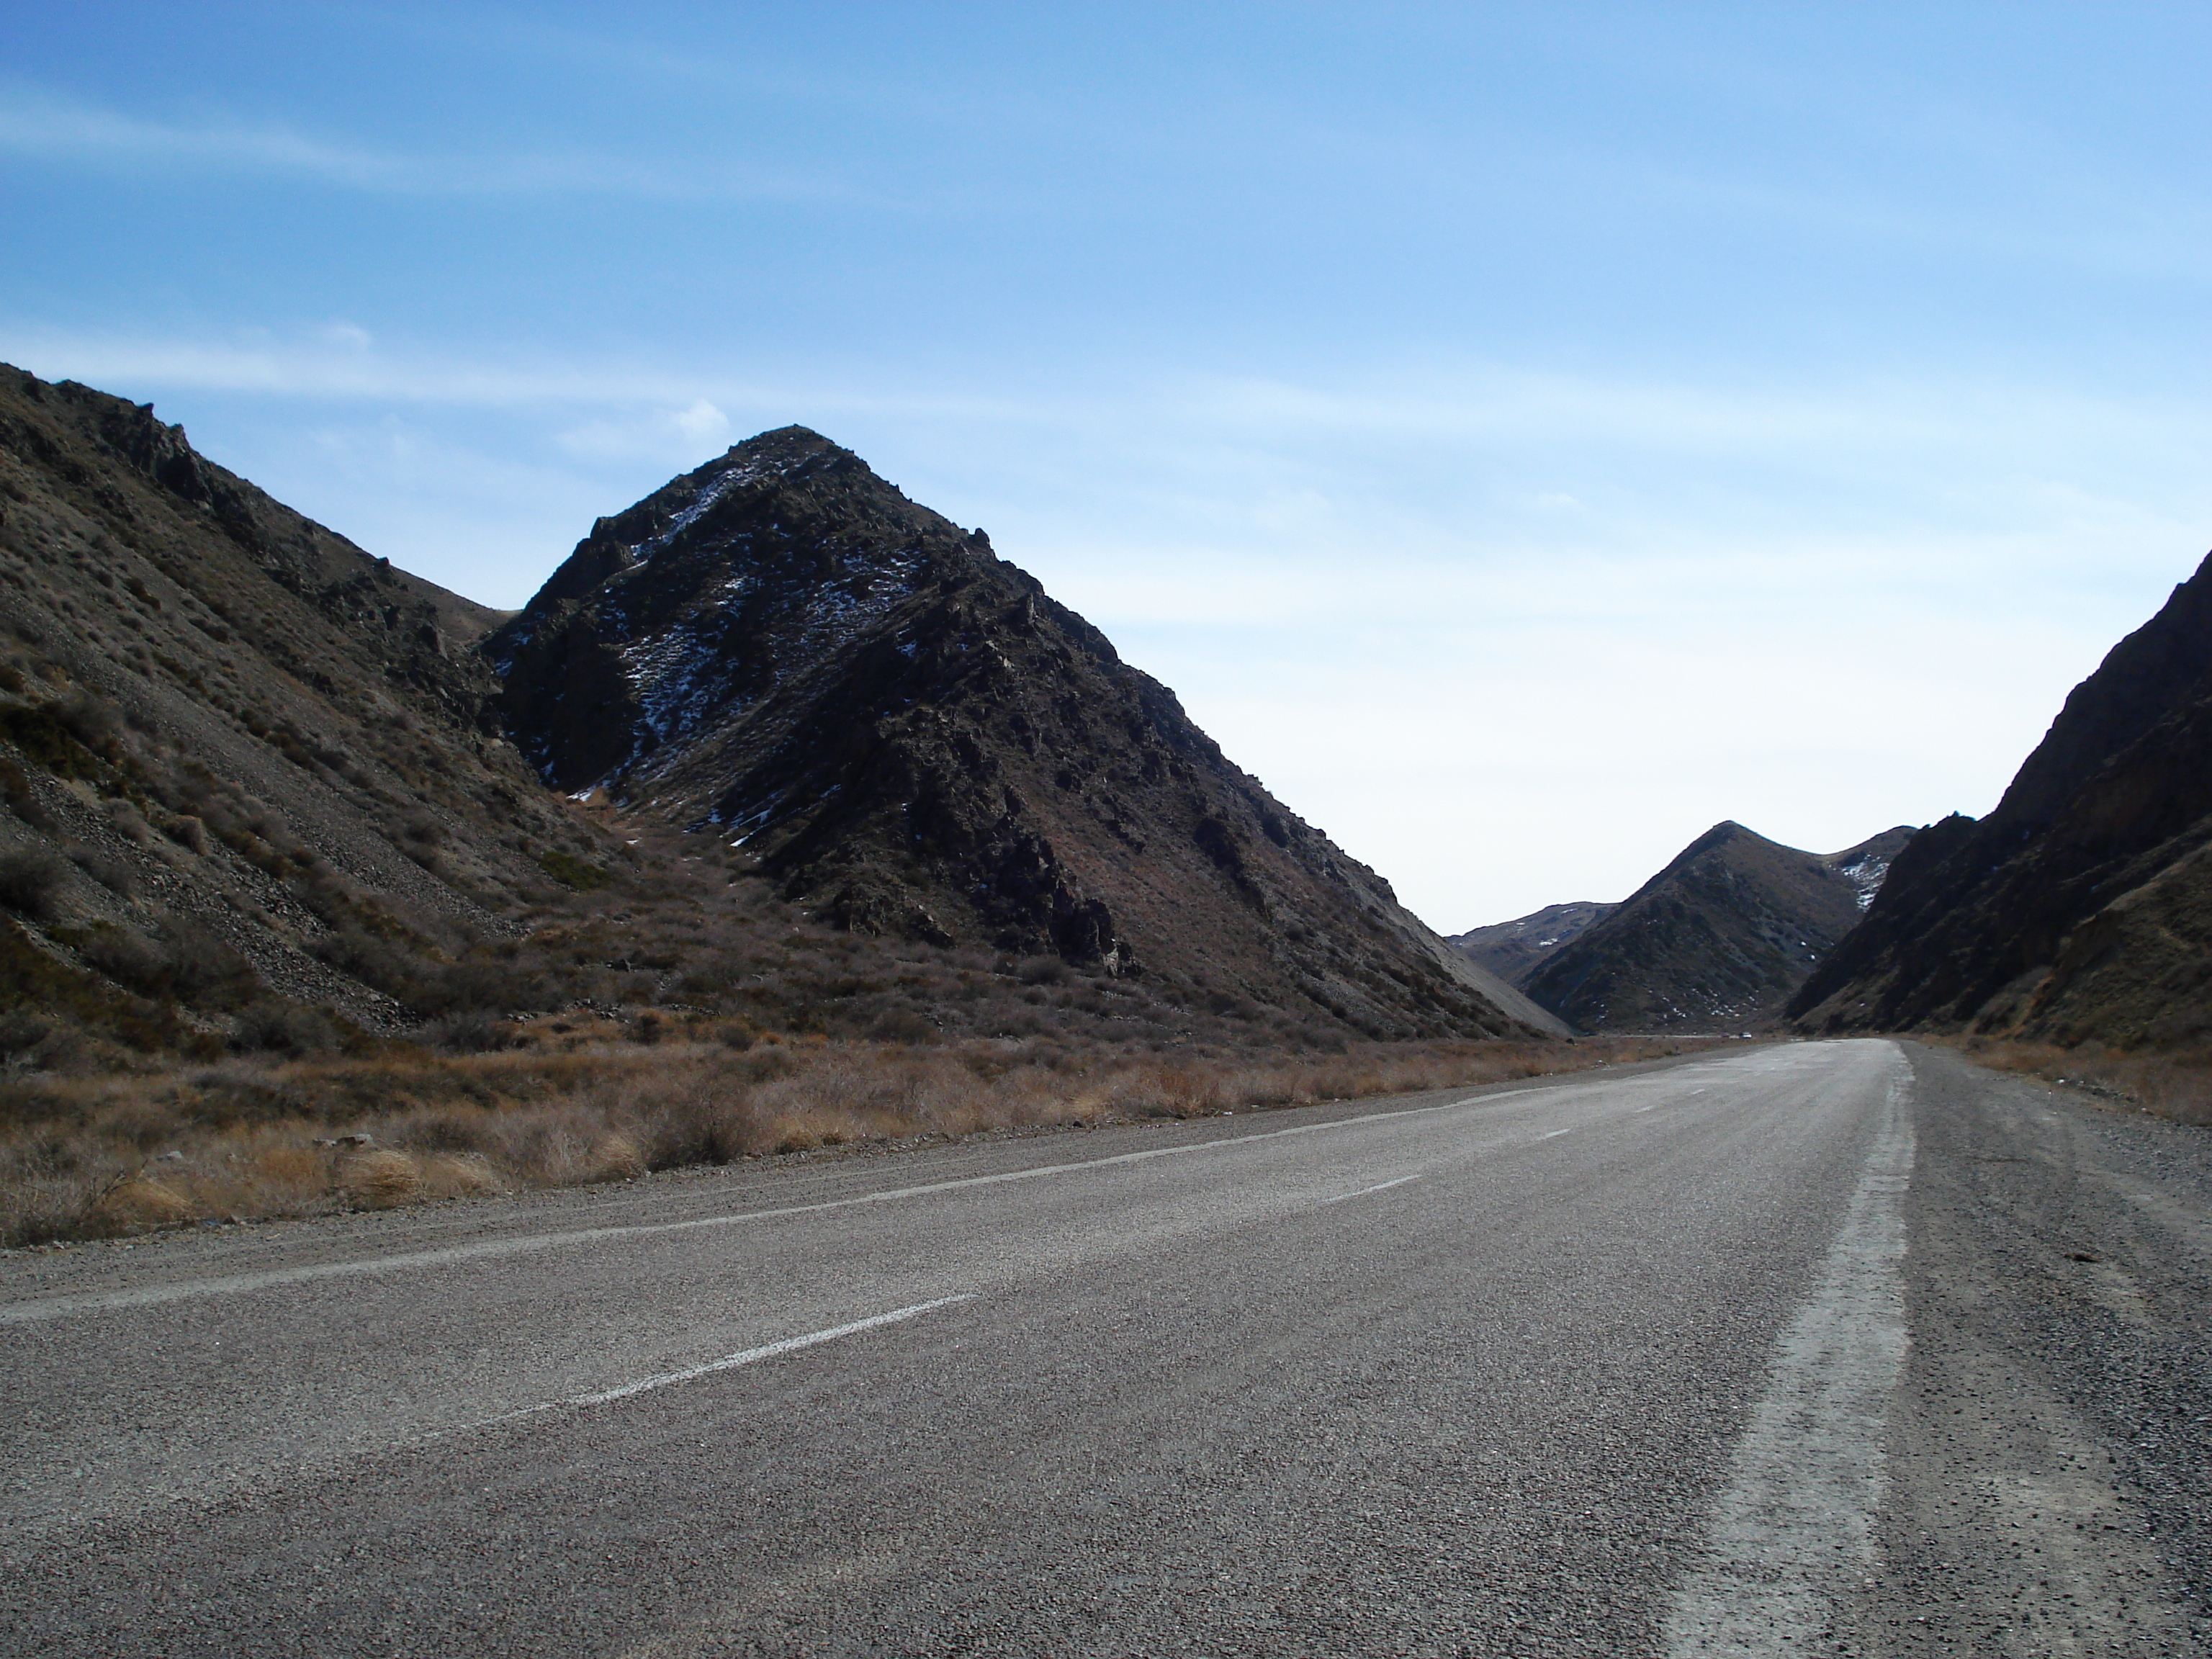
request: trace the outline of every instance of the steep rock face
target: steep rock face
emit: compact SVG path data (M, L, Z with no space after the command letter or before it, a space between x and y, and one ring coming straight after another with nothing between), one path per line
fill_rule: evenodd
M2204 850L2212 842L2212 559L2208 559L2150 622L2117 645L2095 672L2077 687L1996 809L1980 822L1955 815L1921 831L1901 856L1861 930L1807 982L1790 1013L1811 1030L1974 1028L2075 1041L2091 1036L2123 1044L2181 1042L2212 1036L2212 884Z
M1577 902L1549 906L1523 917L1446 937L1449 943L1468 958L1516 987L1523 987L1548 957L1620 908L1617 904Z
M1387 884L1276 802L1194 726L1167 689L1121 661L1106 639L971 532L910 501L848 452L801 428L763 434L597 526L538 596L484 647L505 680L504 714L517 742L550 785L575 795L599 791L757 854L791 896L847 927L1038 952L1162 976L1211 996L1285 1006L1373 1035L1508 1033L1558 1024L1453 951L1399 905Z
M1580 1029L1594 1031L1735 1030L1771 1023L1814 966L1860 923L1862 896L1912 833L1901 826L1837 854L1820 855L1784 847L1729 821L1704 834L1612 913L1547 956L1522 985L1529 995Z
M544 883L531 854L590 836L496 735L495 680L472 646L501 617L377 559L205 459L148 406L0 366L0 859L14 874L0 907L0 1006L77 988L88 1021L144 1045L185 1034L214 1039L240 1005L263 996L328 1007L369 1026L410 1024L405 980L447 967L467 940L503 933L507 901ZM24 1048L0 1030L0 1052Z

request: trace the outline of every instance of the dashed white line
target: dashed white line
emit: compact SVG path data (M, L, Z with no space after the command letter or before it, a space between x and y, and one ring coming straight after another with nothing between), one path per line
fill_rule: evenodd
M1352 1192L1335 1195L1321 1200L1325 1204L1332 1204L1389 1189L1419 1179L1419 1176L1407 1176Z
M1537 1138L1540 1140L1546 1140L1561 1136L1572 1132L1571 1128L1562 1128L1548 1132Z
M973 1295L963 1293L913 1305L832 1328L782 1340L675 1371L649 1376L606 1390L577 1395L480 1420L466 1427L478 1429L565 1408L581 1408L602 1405L774 1358L915 1317L939 1308L974 1299Z

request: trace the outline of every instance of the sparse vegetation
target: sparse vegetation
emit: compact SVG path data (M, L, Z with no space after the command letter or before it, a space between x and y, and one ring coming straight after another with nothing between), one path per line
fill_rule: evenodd
M1921 1039L1952 1046L1982 1066L2083 1088L2113 1103L2186 1124L2212 1126L2212 1048L2193 1048L2161 1051L2126 1051L2092 1042L2068 1048L2048 1043L1977 1036L1957 1037L1927 1036Z
M607 886L612 878L608 872L560 849L551 849L541 854L538 861L540 867L550 877L569 889L581 892L596 891Z
M1267 802L1158 691L933 515L918 522L989 606L969 611L1052 698L1013 697L947 662L928 671L970 703L959 723L916 725L896 750L944 784L947 846L984 835L988 859L935 873L908 832L909 785L876 791L896 837L805 880L643 805L550 793L497 729L492 666L468 647L496 616L396 571L195 455L142 406L0 368L0 1240L20 1244L236 1216L283 1216L580 1182L859 1143L1211 1112L1497 1079L1663 1051L1660 1047L1382 1039L1512 1029L1398 927L1388 889ZM999 830L1018 793L977 770L984 741L1019 762L1026 796L1079 809L1113 860L1143 850L1162 888L1213 893L1205 928L1158 894L1159 949L1123 938L1100 901L1079 900L1041 830ZM1028 756L1113 753L1125 772L1035 773ZM1091 729L1107 707L1125 714L1129 744ZM957 897L942 918L915 895Z
M696 1020L647 1045L635 1024L573 1015L514 1026L501 1051L444 1054L397 1042L367 1058L246 1059L134 1077L22 1078L0 1087L0 1240L14 1244L109 1235L215 1218L282 1217L635 1177L646 1172L885 1141L1214 1114L1491 1083L1684 1052L1697 1041L1595 1040L1583 1043L1440 1042L1361 1045L1328 1055L1136 1053L1044 1038L927 1046L753 1034L744 1026Z

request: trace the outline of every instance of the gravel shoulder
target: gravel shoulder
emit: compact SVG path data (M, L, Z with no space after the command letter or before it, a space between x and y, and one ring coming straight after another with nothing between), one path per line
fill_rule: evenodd
M1856 1611L1864 1651L2104 1656L2212 1651L2212 1133L2116 1109L2081 1093L1984 1070L1940 1048L1905 1044L1914 1067L1920 1154L1909 1200L1906 1293L1912 1344L1893 1419L1890 1488L1880 1537L1885 1566Z

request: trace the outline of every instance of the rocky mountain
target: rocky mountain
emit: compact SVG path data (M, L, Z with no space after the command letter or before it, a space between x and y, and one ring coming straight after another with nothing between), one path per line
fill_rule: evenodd
M1725 821L1699 837L1628 899L1545 955L1521 982L1527 994L1578 1029L1589 1031L1730 1030L1770 1024L1818 963L1859 924L1864 902L1912 831L1900 826L1838 854L1819 855L1784 846Z
M1577 902L1549 906L1523 917L1447 936L1448 942L1474 962L1516 987L1523 986L1547 958L1620 908L1616 904Z
M2121 641L2074 691L1996 808L1980 821L1955 815L1921 831L1899 857L1862 929L1820 967L1792 1002L1790 1014L1808 1030L1974 1029L2075 1042L2092 1038L2125 1046L2184 1044L2212 1036L2212 559L2208 559L2150 622Z
M596 526L528 605L487 641L508 730L547 785L577 799L607 799L756 857L787 900L857 933L1043 955L1232 1006L1272 1006L1369 1036L1509 1034L1558 1023L1450 948L1398 904L1388 882L1340 850L1224 757L1166 688L1122 662L1104 636L994 552L988 539L910 501L849 453L805 428L788 428L756 437Z

